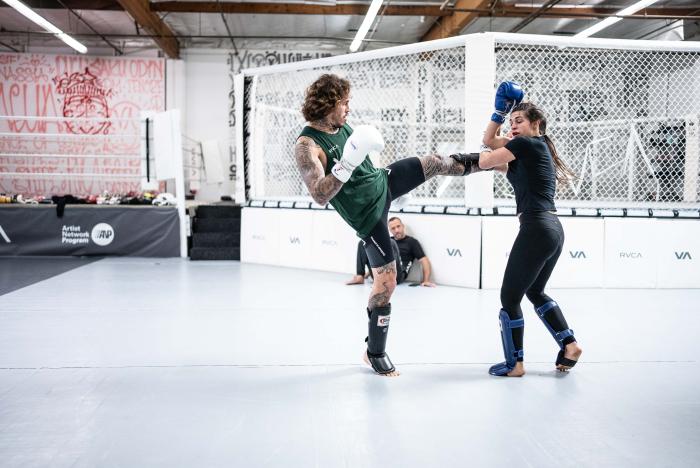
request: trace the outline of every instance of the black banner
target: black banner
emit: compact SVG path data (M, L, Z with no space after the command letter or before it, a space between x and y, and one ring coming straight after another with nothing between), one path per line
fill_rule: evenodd
M62 217L58 218L56 207L51 205L0 206L0 255L107 255L153 257L175 257L180 255L179 219L176 207L135 206L131 207L90 205L86 206L67 205Z

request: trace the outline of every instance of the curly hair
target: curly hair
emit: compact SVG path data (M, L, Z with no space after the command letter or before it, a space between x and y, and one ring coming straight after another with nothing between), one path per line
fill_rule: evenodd
M339 101L349 96L350 88L350 81L333 74L323 74L307 88L303 105L301 110L304 117L308 122L320 120L331 112Z

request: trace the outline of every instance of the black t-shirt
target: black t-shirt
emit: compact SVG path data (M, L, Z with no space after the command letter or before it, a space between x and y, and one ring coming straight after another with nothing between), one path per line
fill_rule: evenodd
M399 248L402 264L405 272L408 272L414 260L423 258L425 255L419 241L412 237L406 235L403 239L399 240L395 239Z
M556 175L552 156L543 137L532 137L518 136L509 141L505 146L515 157L515 160L508 163L507 178L514 188L516 200L517 213L545 211L555 211L554 197L556 188Z

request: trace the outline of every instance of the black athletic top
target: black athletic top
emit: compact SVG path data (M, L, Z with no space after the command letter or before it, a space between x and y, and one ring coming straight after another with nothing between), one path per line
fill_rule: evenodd
M403 239L399 240L395 239L398 246L404 271L408 273L414 260L423 258L425 255L421 245L418 240L410 236L406 235Z
M556 210L554 199L556 187L556 174L552 156L546 143L544 137L534 137L516 136L504 146L515 156L515 160L508 163L507 178L514 188L516 200L516 213L551 211Z

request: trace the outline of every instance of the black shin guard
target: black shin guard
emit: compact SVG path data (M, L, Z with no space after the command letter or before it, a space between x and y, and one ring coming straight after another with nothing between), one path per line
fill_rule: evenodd
M391 310L391 304L367 310L369 319L367 345L367 354L371 365L375 372L382 374L393 372L395 368L385 351L386 347Z

